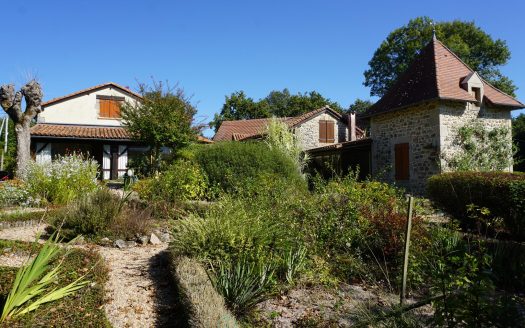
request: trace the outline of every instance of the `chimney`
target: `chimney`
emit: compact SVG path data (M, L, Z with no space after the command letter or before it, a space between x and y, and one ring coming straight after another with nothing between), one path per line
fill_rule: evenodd
M355 111L351 111L348 115L348 125L349 137L349 141L354 141L357 139L356 134L356 116Z

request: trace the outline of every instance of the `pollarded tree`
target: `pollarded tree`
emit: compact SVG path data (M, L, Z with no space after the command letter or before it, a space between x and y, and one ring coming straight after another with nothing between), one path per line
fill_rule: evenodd
M30 124L35 117L41 110L41 105L43 96L43 92L39 82L32 80L16 92L13 84L3 85L0 88L0 102L2 107L14 123L17 143L16 172L16 176L22 178L24 177L29 163L31 159L30 150ZM22 111L22 100L25 99L25 111Z

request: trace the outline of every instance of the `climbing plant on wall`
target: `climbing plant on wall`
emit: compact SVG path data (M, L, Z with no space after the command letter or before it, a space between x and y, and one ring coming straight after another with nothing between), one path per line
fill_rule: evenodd
M488 128L479 121L473 121L459 128L453 142L453 146L457 147L455 151L443 155L447 169L455 171L500 171L505 170L512 166L513 158L516 150L512 143L509 128L505 127Z

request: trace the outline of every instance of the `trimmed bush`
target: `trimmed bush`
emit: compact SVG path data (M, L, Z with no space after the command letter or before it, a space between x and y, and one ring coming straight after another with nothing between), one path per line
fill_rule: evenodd
M214 288L210 280L206 271L198 261L185 257L173 257L171 261L172 272L180 298L180 300L185 309L186 314L189 327L239 327L234 317L228 310L225 305L224 299L220 296Z
M502 218L506 229L515 239L525 240L525 174L517 173L493 172L452 172L433 176L429 179L427 188L430 198L455 218L459 220L464 227L471 227L474 223L469 217L469 205L473 204L480 208L488 208L492 218Z
M194 154L186 154L186 156L191 157L198 163L207 176L211 190L222 191L228 193L243 193L246 189L255 184L261 175L274 175L279 176L287 180L289 184L295 185L303 183L301 175L293 161L278 149L270 149L267 144L260 142L222 142L214 144L193 148Z

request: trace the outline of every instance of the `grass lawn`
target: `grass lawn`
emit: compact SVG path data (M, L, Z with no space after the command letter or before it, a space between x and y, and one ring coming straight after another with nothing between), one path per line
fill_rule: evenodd
M63 262L59 287L66 285L88 272L87 279L92 283L80 290L75 294L59 300L42 305L37 310L11 320L0 325L1 328L8 327L110 327L103 310L104 298L103 286L107 278L107 272L102 259L98 253L90 251L75 249L70 252ZM4 303L15 277L17 268L0 267L0 309ZM0 241L1 245L7 242Z

